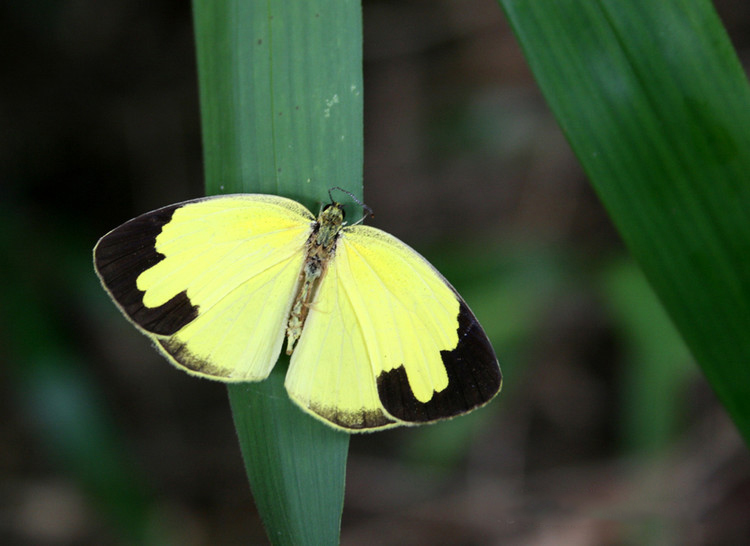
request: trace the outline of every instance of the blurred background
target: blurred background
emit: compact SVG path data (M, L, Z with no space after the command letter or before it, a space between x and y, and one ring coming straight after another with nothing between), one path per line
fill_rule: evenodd
M377 213L372 223L396 235L426 255L463 294L492 339L504 372L504 392L495 402L469 416L439 425L352 437L342 535L344 545L454 545L743 544L750 540L750 456L616 234L544 102L497 3L492 0L365 0L365 200ZM91 266L91 250L99 236L138 213L203 194L197 82L189 2L175 1L76 0L67 2L10 0L0 5L0 52L4 72L0 88L0 413L0 544L266 544L266 538L253 506L223 385L194 379L170 367L119 314L101 289ZM715 4L743 63L750 61L750 4L741 0L717 0Z

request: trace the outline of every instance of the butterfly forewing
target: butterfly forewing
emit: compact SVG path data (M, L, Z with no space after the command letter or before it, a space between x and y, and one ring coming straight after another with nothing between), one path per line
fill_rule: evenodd
M103 284L121 309L141 330L152 338L172 362L195 374L232 381L265 379L277 360L283 339L283 333L304 255L304 248L314 218L304 207L288 199L263 195L233 195L193 200L142 215L105 235L95 247L95 265Z
M364 226L352 226L342 231L337 247L310 312L287 377L287 387L293 399L330 421L333 410L346 408L347 419L353 420L354 426L339 424L348 428L371 428L363 421L381 412L384 417L377 417L378 426L425 423L465 413L488 402L501 388L500 368L488 339L466 304L444 278L422 257L402 242L380 230ZM316 383L306 378L313 370L327 379Z

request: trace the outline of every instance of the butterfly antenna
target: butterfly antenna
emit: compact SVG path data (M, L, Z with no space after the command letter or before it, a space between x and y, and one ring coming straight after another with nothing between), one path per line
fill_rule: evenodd
M374 212L369 206L365 204L360 200L353 194L347 190L340 187L333 187L328 190L330 200L333 204L334 200L331 193L334 190L340 191L350 196L352 200L361 206L367 213L358 220L350 225L356 225L362 223L366 217L374 217Z

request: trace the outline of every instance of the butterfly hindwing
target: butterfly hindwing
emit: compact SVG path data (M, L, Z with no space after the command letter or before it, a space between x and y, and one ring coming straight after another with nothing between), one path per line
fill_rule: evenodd
M266 377L278 358L288 315L304 256L304 248L314 218L302 205L282 197L247 194L199 199L178 204L143 215L115 229L100 240L94 251L95 265L102 283L127 317L149 336L172 362L196 374L228 381L258 380Z
M291 398L307 412L337 427L351 431L387 428L398 423L385 414L379 399L371 362L361 326L349 295L345 289L349 284L340 279L349 272L339 267L341 262L335 258L328 266L306 320L301 337L292 355L285 383L286 388Z

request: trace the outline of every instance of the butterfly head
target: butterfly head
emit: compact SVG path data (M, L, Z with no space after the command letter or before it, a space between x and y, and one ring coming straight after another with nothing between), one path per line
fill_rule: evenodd
M348 195L353 201L359 205L366 211L366 215L364 215L358 220L351 225L356 225L362 223L367 216L374 216L372 209L365 204L352 193L340 187L333 187L329 189L329 198L331 199L331 203L325 206L319 218L319 223L324 211L329 208L337 208L340 210L342 217L342 221L341 226L345 225L344 219L345 215L343 205L335 201L332 196L332 191L340 191Z
M345 224L345 214L344 207L341 203L333 202L332 203L325 205L318 217L318 223L322 226L338 227L339 228Z
M317 220L317 227L316 244L325 247L332 247L338 235L345 223L344 221L345 215L343 207L340 203L335 202L326 205L320 213Z

